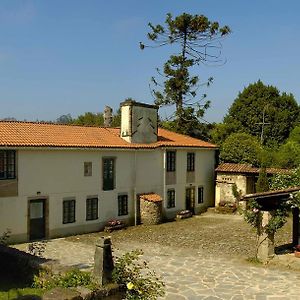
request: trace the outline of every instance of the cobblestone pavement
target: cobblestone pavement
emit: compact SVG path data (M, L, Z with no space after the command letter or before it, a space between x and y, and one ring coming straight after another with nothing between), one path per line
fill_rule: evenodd
M121 242L117 244L113 243L114 247L114 255L117 256L127 251L134 249L143 249L144 253L144 259L148 261L150 268L155 269L157 273L161 275L166 285L166 295L163 299L171 300L182 299L190 300L203 299L230 299L234 300L243 299L271 300L296 299L300 299L300 272L289 271L277 269L272 269L254 265L237 259L230 259L207 254L202 249L199 253L194 249L177 249L153 243L138 244ZM47 258L58 260L61 264L68 266L76 266L82 269L87 269L92 268L93 263L94 249L93 245L87 245L80 242L70 241L63 238L49 241L44 256ZM28 246L24 244L16 247L23 250Z

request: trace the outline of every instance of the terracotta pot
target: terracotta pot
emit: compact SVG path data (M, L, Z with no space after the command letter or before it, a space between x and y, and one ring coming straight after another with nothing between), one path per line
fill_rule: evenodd
M300 258L300 251L295 251L294 254L295 252L295 257Z

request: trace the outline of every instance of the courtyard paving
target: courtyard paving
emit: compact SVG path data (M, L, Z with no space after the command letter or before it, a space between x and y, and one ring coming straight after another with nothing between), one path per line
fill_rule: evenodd
M131 228L111 234L115 257L134 249L140 249L144 251L143 259L149 262L149 266L162 276L166 286L166 295L163 299L171 300L182 299L192 300L201 299L255 299L259 300L284 299L300 299L300 272L286 268L268 267L246 262L243 254L232 250L234 246L226 244L226 225L233 230L242 226L242 219L226 216L204 215L201 219L194 218L183 223L173 224L179 229L177 242L175 236L172 243L168 242L168 232L163 230L168 224L159 227ZM104 233L98 233L51 240L48 241L44 257L58 261L65 266L75 266L86 270L92 268L96 240ZM203 227L206 218L213 219L224 225L223 237L220 242L224 252L217 242L214 247L219 251L210 251L209 247L197 247L193 244L188 245L187 240L180 230L181 226L187 227L191 226L197 231L195 225L199 221ZM165 234L165 243L158 238L156 242L150 233L142 241L139 233L137 238L128 239L127 235L133 235L131 231L155 231L155 228ZM16 246L20 249L26 249L27 244ZM201 230L198 237L201 240ZM194 231L191 236L196 236ZM170 236L175 232L169 232ZM230 255L230 248L233 253Z

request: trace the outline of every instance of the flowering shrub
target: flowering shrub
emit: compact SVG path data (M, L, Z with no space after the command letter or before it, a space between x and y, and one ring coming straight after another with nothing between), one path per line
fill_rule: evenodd
M120 220L111 220L107 222L107 226L111 226L111 227L120 225L124 225L124 222Z
M117 259L113 273L113 278L116 283L123 284L126 288L126 300L155 300L160 296L164 296L164 284L160 278L156 275L155 271L150 271L147 262L138 262L139 257L143 254L143 250L136 250L126 253L121 257Z
M191 211L189 210L183 210L177 213L179 215L183 215L191 213Z

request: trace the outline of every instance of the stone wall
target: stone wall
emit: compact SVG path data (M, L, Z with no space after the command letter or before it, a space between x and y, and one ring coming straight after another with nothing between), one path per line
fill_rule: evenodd
M153 225L162 223L162 200L160 201L155 201L155 202L142 199L141 198L140 203L140 204L141 223L147 225Z

